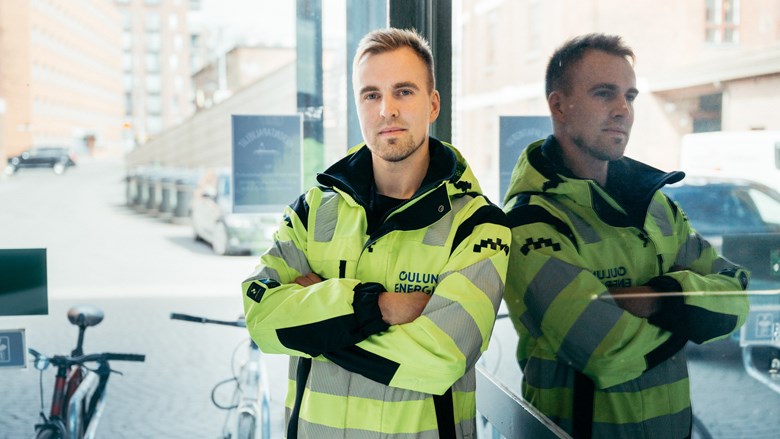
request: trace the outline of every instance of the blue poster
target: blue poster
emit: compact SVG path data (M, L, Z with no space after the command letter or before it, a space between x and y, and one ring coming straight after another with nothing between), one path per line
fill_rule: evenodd
M303 127L302 115L232 115L232 144L233 200L233 213L281 212L283 208L297 199L303 191L302 152Z
M520 154L528 145L540 139L544 139L553 133L550 116L499 116L499 137L500 141L499 154L499 168L500 174L499 178L500 202L502 203L510 182L511 175Z

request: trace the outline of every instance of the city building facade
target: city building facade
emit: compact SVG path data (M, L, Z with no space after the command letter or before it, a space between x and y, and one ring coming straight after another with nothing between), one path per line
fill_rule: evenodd
M119 148L122 126L121 83L121 55L117 50L120 40L120 15L112 3L101 0L84 0L78 3L65 0L38 0L23 2L11 0L0 0L0 117L0 158L4 164L6 158L35 146L62 146L71 148L77 153L93 152Z

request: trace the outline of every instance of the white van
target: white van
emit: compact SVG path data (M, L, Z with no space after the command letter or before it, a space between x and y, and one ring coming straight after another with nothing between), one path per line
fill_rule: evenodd
M775 189L780 191L780 131L723 131L691 134L683 136L680 151L680 169L691 174L721 175L744 178L760 182Z

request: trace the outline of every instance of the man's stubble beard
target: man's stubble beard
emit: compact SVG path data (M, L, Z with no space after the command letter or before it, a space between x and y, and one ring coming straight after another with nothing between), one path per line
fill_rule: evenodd
M389 162L401 162L410 156L420 148L424 144L424 139L415 145L414 139L410 138L408 140L396 139L390 139L387 141L388 153L395 153L382 158ZM399 151L395 148L400 141L404 148ZM388 151L391 149L396 149L393 151Z

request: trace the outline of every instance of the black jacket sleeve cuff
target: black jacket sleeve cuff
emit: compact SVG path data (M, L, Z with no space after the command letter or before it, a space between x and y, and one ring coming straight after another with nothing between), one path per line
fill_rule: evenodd
M373 282L358 284L354 289L353 308L358 325L358 329L363 339L371 335L388 330L389 326L382 318L382 314L378 302L379 294L386 291L383 285Z
M686 331L686 318L684 308L685 304L683 296L672 296L662 297L660 310L649 317L648 321L652 324L666 330L677 333L684 336ZM667 276L659 276L648 281L646 285L661 293L670 292L682 292L682 286L674 279Z

